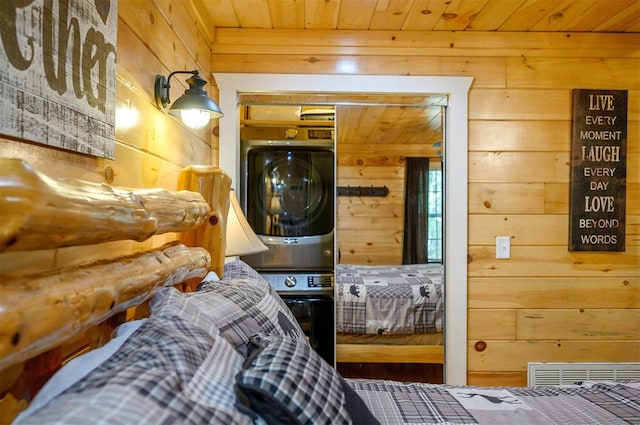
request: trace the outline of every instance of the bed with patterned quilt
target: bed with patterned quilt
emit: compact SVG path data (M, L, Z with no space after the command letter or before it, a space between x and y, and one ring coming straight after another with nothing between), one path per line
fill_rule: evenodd
M443 356L444 278L444 267L440 264L382 265L365 265L337 264L335 274L336 298L337 362L418 363L443 363Z
M152 299L149 318L124 324L110 345L94 351L89 358L79 357L67 365L44 388L28 410L17 419L17 424L78 423L89 417L100 418L103 423L257 424L505 424L640 424L640 382L583 382L575 385L525 388L512 387L496 388L441 385L365 379L344 379L311 348L291 313L271 286L246 264L238 260L226 265L223 279L212 276L205 279L196 292L184 293L172 288L163 288Z
M486 424L494 425L535 424L640 424L640 382L584 382L567 386L490 388L343 378L312 349L286 306L268 283L243 262L238 260L226 265L223 279L209 277L193 293L183 293L171 288L163 288L151 301L149 318L123 325L114 341L117 347L107 347L106 353L95 352L90 358L79 357L62 369L41 392L29 409L18 418L17 424L78 423L89 417L100 418L102 423L269 424Z
M0 281L0 422L22 424L306 424L310 425L363 424L486 424L490 425L551 424L601 425L640 424L640 381L616 382L581 382L566 386L496 388L440 385L383 380L345 378L313 350L288 307L268 282L240 259L224 263L224 227L229 186L201 183L221 178L219 171L189 170L188 187L220 191L216 200L192 190L175 192L139 191L80 182L52 181L19 161L0 161L1 260L14 248L19 256L33 260L33 264L10 263ZM39 273L43 245L53 249L74 244L83 250L104 255L102 243L94 251L87 248L91 243L147 237L155 230L189 234L194 228L199 236L183 240L203 241L199 247L172 241L161 247L117 258L86 258L78 264L54 270L47 266ZM58 349L62 341L70 343L97 324L102 339L105 328L110 331L105 343L72 353ZM30 377L56 360L64 365L32 394ZM145 305L146 315L124 315L131 306ZM18 205L47 207L26 210Z

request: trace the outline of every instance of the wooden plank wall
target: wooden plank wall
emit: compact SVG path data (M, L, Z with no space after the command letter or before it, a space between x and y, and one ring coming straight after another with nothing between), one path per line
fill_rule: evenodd
M177 174L182 167L192 164L218 164L217 138L213 135L217 122L213 121L203 130L195 131L187 128L179 121L156 108L153 98L154 78L156 74L168 75L170 71L199 69L203 78L211 78L211 44L213 35L207 15L202 16L192 1L172 2L168 0L138 0L133 2L125 1L118 4L117 62L116 91L118 109L128 108L137 115L137 121L130 127L122 126L123 121L117 117L115 160L102 159L0 137L0 156L21 158L54 177L70 177L131 187L162 187L175 190L177 183ZM111 244L110 249L128 251L162 243L166 237L140 245L128 243ZM171 80L171 100L177 99L185 89L184 79L179 75ZM67 259L71 261L75 256L73 251L51 252L50 261L57 266ZM26 263L29 259L24 255L12 254L12 261L0 261L0 264ZM206 85L214 99L217 95L215 84ZM96 256L104 255L103 250L97 250ZM83 255L94 255L89 251L83 250Z
M327 30L265 30L217 28L213 48L213 72L306 73L339 74L344 60L361 74L402 75L474 76L469 98L469 146L468 347L468 383L486 385L526 385L526 370L528 361L640 361L640 77L640 34L445 32L411 32ZM571 95L572 88L619 89L629 90L629 102L626 251L622 253L568 253L568 202ZM495 239L497 235L512 236L511 260L495 260ZM371 232L370 224L364 222L360 231ZM374 165L363 173L377 173Z

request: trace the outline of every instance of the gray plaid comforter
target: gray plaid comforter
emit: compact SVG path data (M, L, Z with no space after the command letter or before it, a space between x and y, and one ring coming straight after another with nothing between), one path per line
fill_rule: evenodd
M586 382L579 385L536 387L511 387L497 388L422 384L360 379L347 379L348 383L363 399L375 417L383 424L480 424L505 425L526 424L531 425L566 424L595 425L640 424L640 381L625 383L601 382Z
M92 370L61 387L42 402L35 400L31 407L16 423L35 424L63 423L68 424L100 423L105 424L265 424L263 418L240 402L236 395L237 374L243 369L244 358L225 338L212 336L198 327L175 316L165 315L144 320L107 359L96 362ZM513 425L569 424L592 425L640 424L640 383L586 382L580 385L530 388L452 386L363 379L345 379L346 383L360 396L375 418L382 424L472 424ZM86 369L77 363L81 356L67 365L73 371Z
M337 331L341 333L394 334L433 333L442 332L444 276L443 266L434 264L387 266L341 265L336 266L335 284L337 289L336 309L337 323Z

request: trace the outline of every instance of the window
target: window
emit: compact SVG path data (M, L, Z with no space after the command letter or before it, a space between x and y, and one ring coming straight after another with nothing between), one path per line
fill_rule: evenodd
M442 226L443 187L442 182L442 163L439 159L435 161L431 160L429 164L428 179L428 220L426 241L427 247L427 261L430 263L434 262L438 263L442 263L442 251L443 247Z
M442 249L443 242L442 231L443 190L442 185L442 158L406 157L405 194L403 264L442 263L443 254Z

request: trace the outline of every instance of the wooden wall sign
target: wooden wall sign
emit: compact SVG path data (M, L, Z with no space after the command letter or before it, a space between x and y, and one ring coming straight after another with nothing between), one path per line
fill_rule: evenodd
M573 98L570 197L569 236L569 251L625 251L626 167L627 123L627 102L628 92L624 90L601 90L573 89Z
M29 0L15 1L1 0L0 5L0 134L7 136L92 155L113 159L115 148L115 96L117 13L117 0Z

